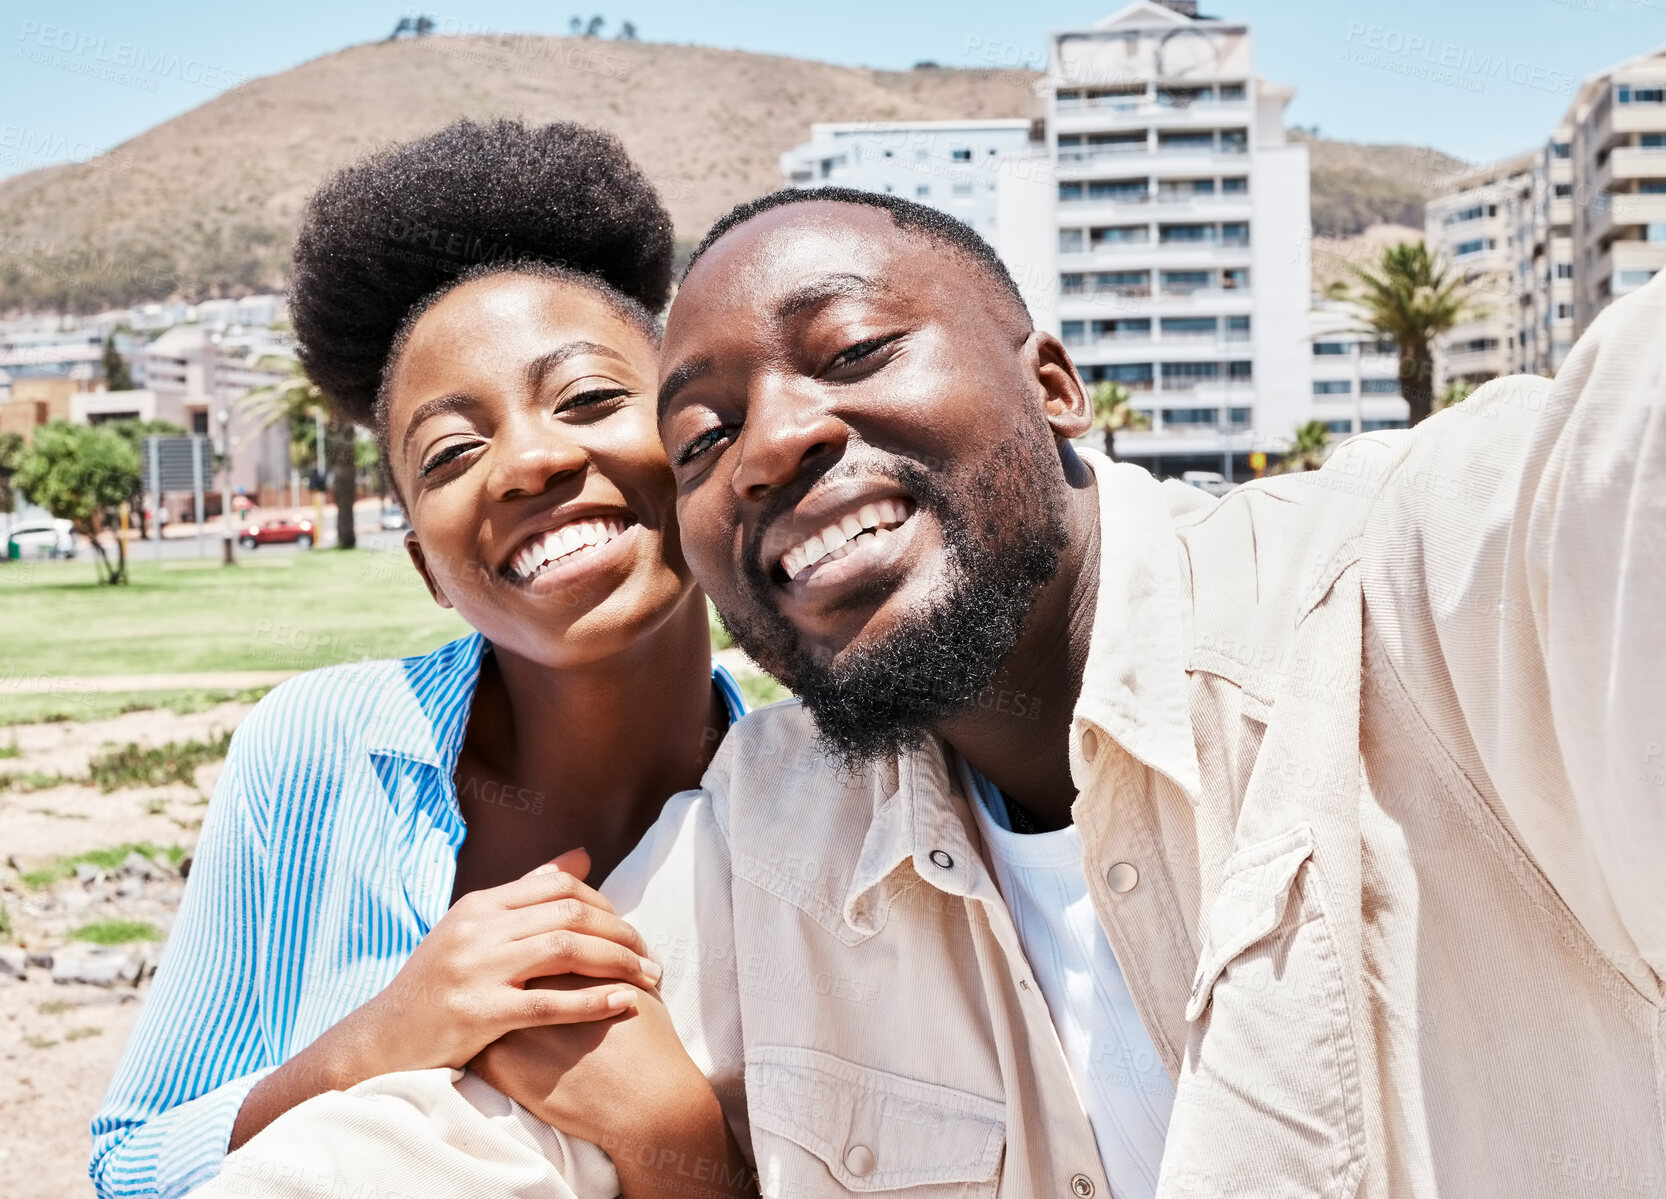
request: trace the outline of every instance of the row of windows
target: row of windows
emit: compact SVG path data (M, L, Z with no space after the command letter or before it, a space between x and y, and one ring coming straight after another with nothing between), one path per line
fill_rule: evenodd
M1159 224L1157 243L1165 245L1187 244L1244 247L1249 245L1249 226L1247 222ZM1151 244L1150 225L1131 225L1060 229L1059 234L1059 250L1063 253L1080 253L1089 248Z
M1490 205L1475 205L1450 214L1444 219L1443 224L1449 226L1485 217L1497 216L1498 207L1495 203Z
M1218 130L1156 131L1156 147L1159 152L1204 152L1241 153L1247 151L1247 128L1227 128ZM1076 160L1097 153L1140 152L1150 148L1149 130L1126 130L1114 132L1079 134L1059 134L1058 141L1061 159Z
M1158 319L1157 329L1162 338L1221 338L1225 340L1248 340L1250 335L1250 317L1246 315L1230 315L1225 317L1163 317ZM1092 321L1068 320L1061 323L1061 337L1066 345L1086 345L1091 332L1092 340L1142 340L1151 336L1153 326L1152 318L1100 318Z
M1165 390L1186 389L1199 383L1225 379L1232 384L1253 380L1253 363L1246 360L1225 362L1139 363L1105 364L1084 368L1084 375L1091 381L1109 380L1122 383L1134 390L1149 390L1160 376Z
M1313 353L1314 357L1335 356L1344 356L1350 353L1352 342L1323 341L1313 343ZM1392 339L1380 338L1373 342L1364 342L1365 352L1383 355L1396 354L1396 346Z
M1621 83L1617 88L1617 101L1622 104L1643 103L1661 104L1666 102L1666 88L1657 85L1641 87Z
M1068 296L1109 295L1139 297L1152 295L1152 273L1148 269L1091 273L1065 273L1060 276L1060 293ZM1249 288L1249 272L1247 268L1230 268L1221 270L1159 271L1158 275L1161 295L1187 295L1197 291L1210 289L1241 290Z
M1063 182L1058 185L1058 194L1060 202L1076 202L1080 201L1130 203L1146 202L1150 197L1150 179L1140 177L1079 182ZM1176 201L1216 195L1218 182L1220 195L1245 195L1248 191L1248 178L1241 176L1171 180L1158 180L1159 199Z
M1188 87L1158 87L1155 92L1155 103L1166 107L1185 108L1197 103L1224 102L1242 102L1246 97L1246 86L1242 83L1224 83L1214 86L1208 85ZM1088 89L1061 89L1056 94L1059 107L1091 106L1096 107L1132 107L1148 100L1144 84L1119 87Z
M1495 249L1497 245L1496 239L1490 238L1481 238L1468 240L1458 243L1455 248L1455 255L1459 257L1482 252L1489 249Z
M1361 379L1360 394L1393 395L1400 395L1400 385L1397 379L1388 378L1384 379ZM1352 380L1315 380L1311 386L1314 396L1339 395L1352 395Z
M1361 421L1361 431L1367 432L1391 429L1403 429L1407 427L1406 419L1378 419ZM1352 421L1347 419L1324 421L1327 433L1346 435L1353 432Z

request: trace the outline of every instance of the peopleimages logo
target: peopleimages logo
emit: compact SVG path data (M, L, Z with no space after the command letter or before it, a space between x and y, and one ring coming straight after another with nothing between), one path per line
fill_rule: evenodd
M1573 96L1580 80L1569 73L1498 53L1484 52L1468 46L1390 27L1355 21L1349 23L1342 58L1359 64L1478 92L1483 90L1488 79L1569 97Z
M175 79L220 90L229 90L247 80L247 76L216 65L127 42L111 42L102 35L80 32L66 27L26 20L22 23L16 57L31 62L155 91L159 79Z

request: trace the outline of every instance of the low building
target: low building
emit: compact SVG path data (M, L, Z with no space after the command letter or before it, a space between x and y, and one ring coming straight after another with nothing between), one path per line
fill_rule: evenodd
M1362 432L1407 426L1409 410L1400 388L1400 361L1396 345L1365 329L1361 311L1346 301L1318 300L1310 316L1311 372L1311 410L1308 419L1321 421L1332 436L1339 438Z

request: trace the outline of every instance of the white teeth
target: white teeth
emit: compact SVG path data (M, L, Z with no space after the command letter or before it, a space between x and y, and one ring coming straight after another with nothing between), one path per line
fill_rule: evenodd
M575 521L537 537L517 553L511 564L512 572L523 580L534 576L551 563L575 553L607 543L623 533L628 526L624 520L617 518Z
M837 524L830 525L800 544L790 549L782 556L780 566L790 581L813 565L843 558L867 541L877 537L904 522L908 517L908 507L901 501L883 500L862 505L856 512L841 517Z

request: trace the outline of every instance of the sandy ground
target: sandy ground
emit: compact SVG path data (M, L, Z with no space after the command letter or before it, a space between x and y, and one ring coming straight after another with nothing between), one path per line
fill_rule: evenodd
M0 1194L6 1199L81 1199L94 1193L86 1176L89 1120L99 1102L138 1014L148 984L103 987L53 983L48 969L30 968L24 981L0 976ZM21 872L45 866L56 858L131 842L192 849L220 765L200 767L194 784L103 792L73 784L32 792L0 791L0 894L14 927L14 937L35 952L54 952L64 944L69 929L101 919L143 920L166 932L184 883L163 871L149 880L118 876L66 880L46 890L30 890L21 882ZM6 731L5 744L15 735L20 757L0 761L0 772L83 774L91 756L112 745L208 739L237 725L251 705L229 704L181 717L164 710L132 713L103 721L22 726ZM162 946L142 941L125 949L153 965Z

